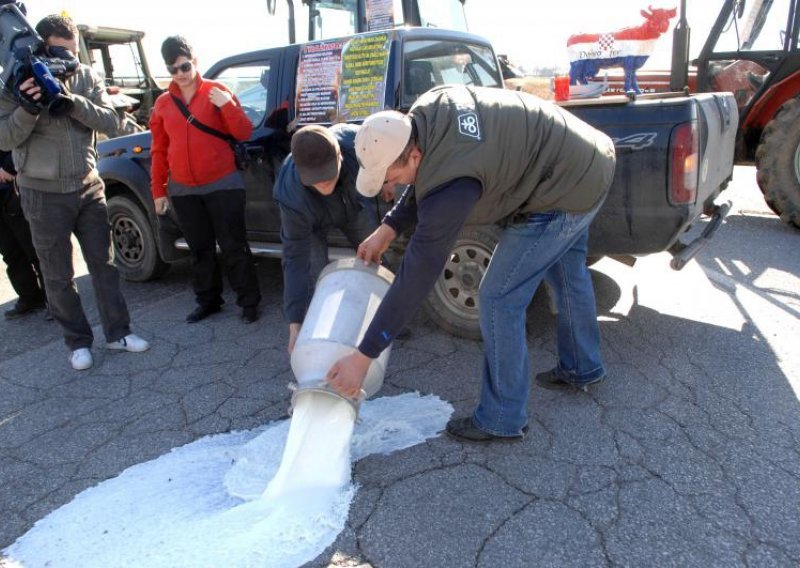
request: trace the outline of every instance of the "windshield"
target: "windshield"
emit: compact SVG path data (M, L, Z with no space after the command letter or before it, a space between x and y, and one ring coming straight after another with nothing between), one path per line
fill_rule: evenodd
M356 33L357 0L315 1L315 14L311 14L315 39L326 39L350 35Z
M403 60L404 70L401 106L410 107L418 96L435 86L449 84L455 84L497 87L502 86L494 53L489 47L461 42L436 40L430 41L413 40L405 42Z
M353 35L359 28L363 31L376 31L389 29L406 24L414 25L414 16L407 13L404 19L403 0L363 0L364 26L357 26L357 14L359 14L359 0L316 0L313 5L315 10L311 15L311 26L313 30L313 37L318 40ZM408 4L407 10L413 2L418 10L412 10L412 14L418 14L420 26L449 29L460 31L467 31L467 24L462 0L414 0Z
M789 0L754 0L747 3L748 8L742 18L736 18L733 10L725 27L720 35L715 48L714 52L749 51L778 51L783 50L786 36L789 10Z
M421 27L431 27L451 29L461 31L467 31L467 26L464 11L464 6L461 0L418 0Z

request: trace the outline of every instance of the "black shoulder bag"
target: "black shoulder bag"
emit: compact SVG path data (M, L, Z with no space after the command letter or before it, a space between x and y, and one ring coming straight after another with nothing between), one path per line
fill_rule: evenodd
M181 112L187 119L188 123L194 126L201 131L226 141L230 146L234 154L237 169L244 171L250 166L251 159L244 144L238 141L230 135L217 130L202 123L191 114L183 101L174 95L171 96L174 102Z

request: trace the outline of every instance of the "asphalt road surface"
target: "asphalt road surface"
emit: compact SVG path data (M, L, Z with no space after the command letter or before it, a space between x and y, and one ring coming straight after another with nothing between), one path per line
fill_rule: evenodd
M311 566L439 567L498 566L799 566L800 558L800 232L781 223L763 204L752 168L737 168L733 184L723 197L733 200L733 211L712 242L681 273L670 270L668 254L652 255L631 267L606 259L593 267L609 379L592 392L552 392L533 386L530 399L530 432L523 442L466 446L444 436L387 456L373 455L354 464L354 480L360 485L344 532ZM291 375L285 350L286 327L281 314L280 262L265 259L258 264L265 301L262 320L248 327L242 324L230 298L222 313L192 327L182 321L193 305L186 265L176 267L160 282L124 285L136 332L153 342L147 355L105 353L98 326L93 370L72 372L58 327L38 315L0 324L0 548L9 545L39 519L86 489L134 465L208 434L255 427L286 415ZM469 413L477 400L481 344L448 336L418 316L407 340L396 342L381 395L415 391L432 393L453 403L457 414ZM529 310L529 343L534 373L554 365L554 317L539 296ZM80 265L78 283L93 324L98 324L90 282ZM0 309L11 308L15 296L4 276L0 281Z

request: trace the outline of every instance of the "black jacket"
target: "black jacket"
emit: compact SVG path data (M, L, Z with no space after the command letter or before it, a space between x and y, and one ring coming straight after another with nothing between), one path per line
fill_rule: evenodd
M278 174L273 191L273 199L278 203L281 216L281 238L283 246L284 308L289 323L302 323L314 290L314 284L312 280L310 256L312 239L319 238L324 239L331 228L339 228L348 235L347 227L354 222L362 209L368 205L368 200L359 195L355 187L358 168L353 141L358 127L354 125L340 124L331 127L331 132L339 143L343 160L342 168L336 188L330 196L324 196L311 187L304 186L300 180L291 155L286 158ZM355 248L360 243L351 243Z
M16 175L16 171L14 165L12 157L12 152L0 150L0 168L11 174ZM0 182L0 204L4 203L10 192L13 188L13 184L8 182Z

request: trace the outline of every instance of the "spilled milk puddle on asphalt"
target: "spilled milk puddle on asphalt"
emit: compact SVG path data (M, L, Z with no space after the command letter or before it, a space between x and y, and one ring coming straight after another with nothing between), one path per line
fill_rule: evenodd
M436 397L412 393L362 402L358 424L352 429L352 412L347 403L324 395L314 411L300 402L295 406L293 419L271 423L255 430L209 436L175 449L157 459L130 467L121 474L77 495L72 501L37 522L32 529L4 551L12 566L60 568L105 568L139 566L162 568L225 566L294 567L312 560L332 544L343 528L357 487L350 482L350 463L374 453L386 454L418 444L441 433L453 409L450 404Z

